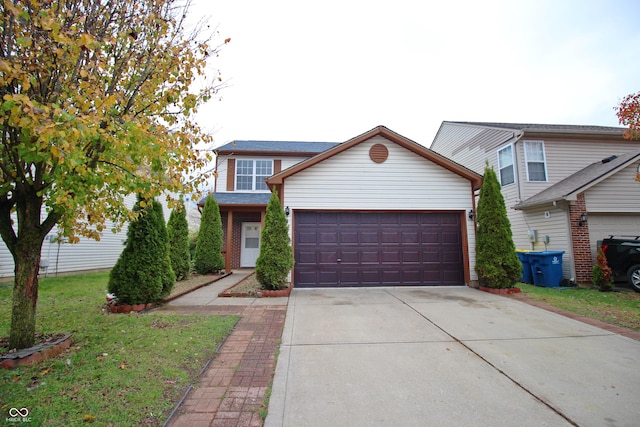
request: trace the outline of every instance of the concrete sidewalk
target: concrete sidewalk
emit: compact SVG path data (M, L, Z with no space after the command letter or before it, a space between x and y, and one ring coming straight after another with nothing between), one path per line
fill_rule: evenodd
M449 288L403 288L294 290L290 297L266 426L564 426L634 426L640 424L640 406L636 400L640 389L640 372L637 368L640 342L518 301L464 287Z

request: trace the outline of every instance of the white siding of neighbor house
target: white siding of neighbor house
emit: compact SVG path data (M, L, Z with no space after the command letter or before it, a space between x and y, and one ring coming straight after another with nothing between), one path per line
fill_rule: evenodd
M281 170L286 169L308 158L303 156L296 156L292 157L288 156L277 157L271 156L247 156L236 155L232 156L224 156L220 159L220 163L218 165L218 174L216 186L216 192L227 192L227 161L229 158L238 159L249 159L254 160L258 159L271 160L281 160Z
M497 150L507 145L512 138L514 132L505 130L487 129L462 125L456 125L444 123L438 133L431 147L435 151L476 172L483 175L487 160L498 174L498 169Z
M284 205L291 209L326 210L385 210L396 211L405 210L428 211L461 211L466 212L473 208L470 182L454 173L425 159L406 149L382 137L378 136L357 145L285 179L284 186ZM471 280L477 280L475 269L475 236L472 222L466 221L470 260ZM373 162L369 157L369 148L376 143L384 144L389 150L388 159L380 164Z
M640 162L636 162L626 167L612 176L594 186L585 192L585 199L587 212L592 213L598 212L603 213L611 213L609 212L639 214L640 212L640 183L635 180Z
M547 182L527 182L526 166L524 156L524 144L520 141L516 144L517 148L519 168L519 177L522 181L522 200L525 200L552 185L575 173L589 165L611 156L631 151L636 151L640 149L640 143L636 141L600 141L568 140L534 139L544 142L547 172Z
M540 251L549 250L557 250L566 251L563 255L563 278L575 280L575 272L573 262L573 256L567 212L559 207L554 207L550 205L548 207L534 208L514 216L519 220L516 224L512 223L512 230L514 234L514 243L516 248L520 249ZM527 230L537 230L537 241L532 245L528 238ZM545 246L543 239L545 235L549 236L549 243Z
M49 276L64 273L109 269L114 266L123 249L127 231L127 224L117 233L112 232L113 225L112 221L107 221L105 230L102 235L100 241L86 238L81 238L79 243L74 244L51 241L57 237L57 226L52 230L44 241L41 253L42 260L41 265L48 263L48 267L40 270L42 276ZM0 240L0 281L7 281L14 277L14 264L12 256L4 242ZM163 206L165 221L169 219L170 212L163 196L156 199L161 202ZM130 195L125 198L125 203L130 209L135 203L136 199L135 195Z

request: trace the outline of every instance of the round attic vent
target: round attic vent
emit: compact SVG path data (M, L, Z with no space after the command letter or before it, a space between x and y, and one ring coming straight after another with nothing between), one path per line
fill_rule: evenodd
M388 157L388 150L386 146L382 144L378 143L373 145L370 149L369 153L371 160L377 163L381 163L385 161Z

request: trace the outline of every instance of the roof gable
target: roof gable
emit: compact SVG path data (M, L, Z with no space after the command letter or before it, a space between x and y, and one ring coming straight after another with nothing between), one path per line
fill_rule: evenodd
M473 188L478 189L482 184L482 176L461 165L415 142L394 132L383 126L378 126L371 130L325 151L276 174L267 180L268 185L281 185L286 178L306 169L338 154L374 137L380 136L407 149L412 152L446 169L451 171L472 182Z
M626 153L616 156L612 156L590 165L524 201L516 205L514 209L522 209L565 199L572 199L574 195L584 192L593 186L616 173L640 158L640 151L635 151Z

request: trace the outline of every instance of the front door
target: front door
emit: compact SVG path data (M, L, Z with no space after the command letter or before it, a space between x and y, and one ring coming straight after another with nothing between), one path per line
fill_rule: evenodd
M258 222L246 222L242 224L242 233L241 237L242 241L241 246L241 267L255 267L257 258L258 258L260 251L260 244L261 224Z

